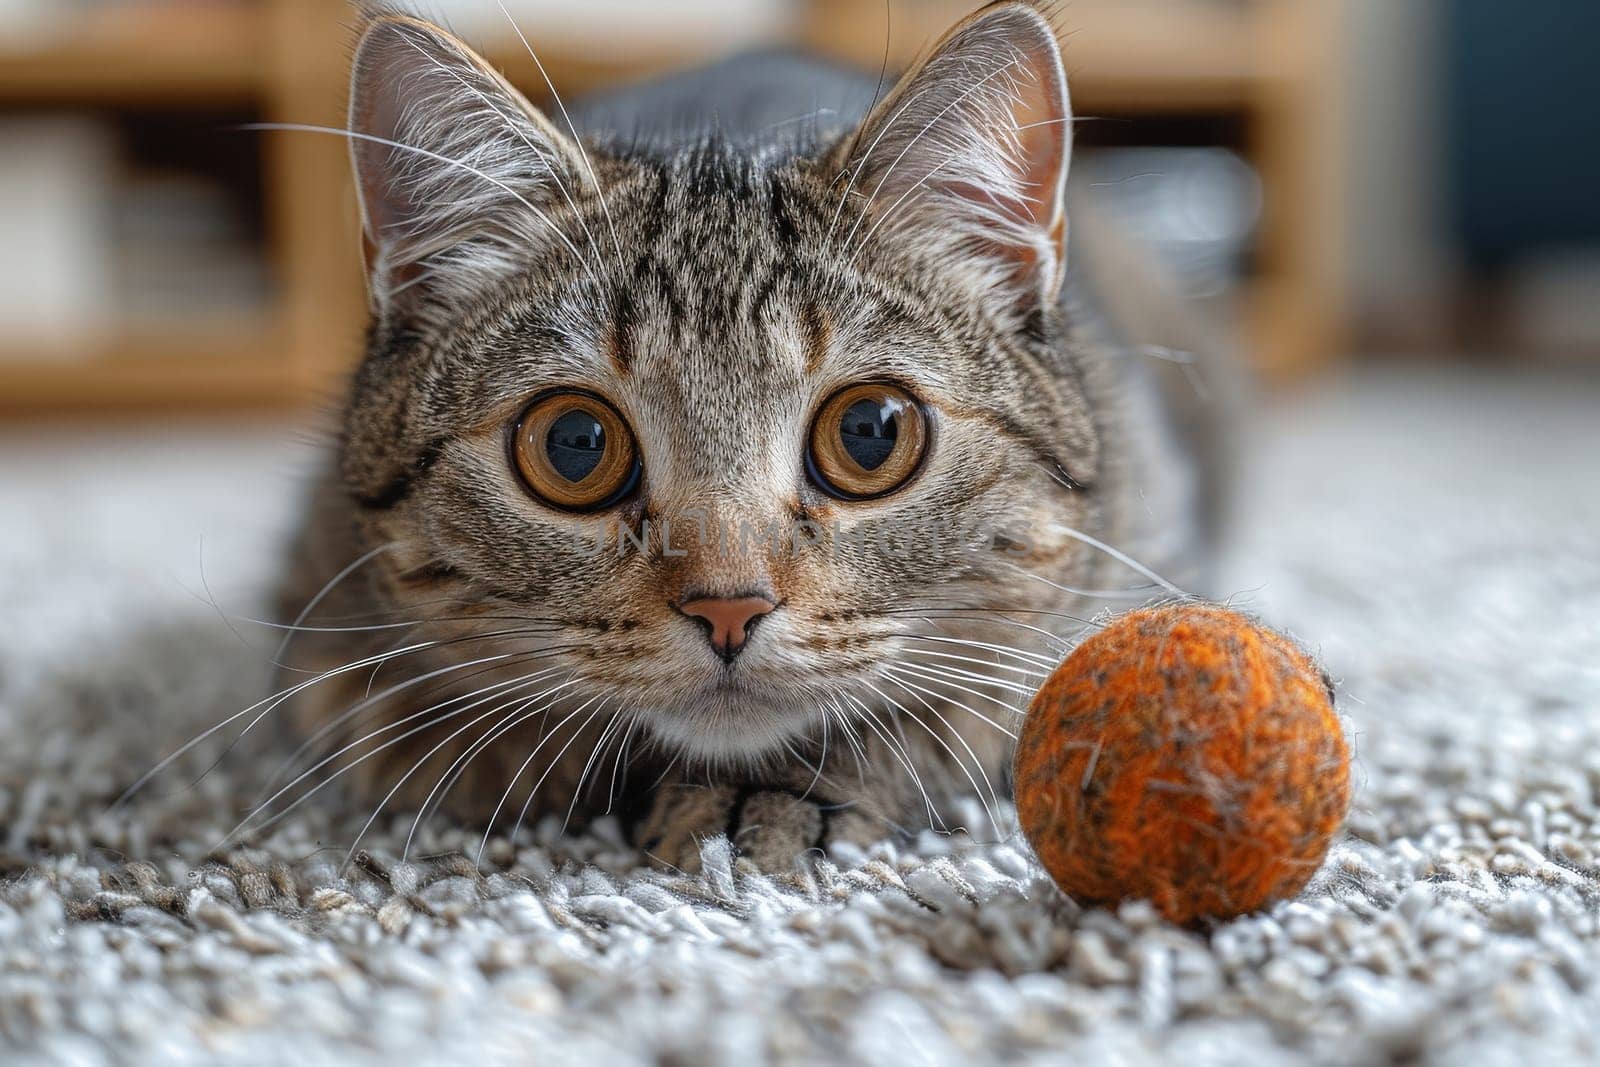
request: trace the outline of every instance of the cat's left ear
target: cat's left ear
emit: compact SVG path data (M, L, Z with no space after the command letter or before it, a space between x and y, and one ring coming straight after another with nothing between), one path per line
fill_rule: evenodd
M485 61L454 36L431 24L405 15L379 13L365 27L353 58L349 116L352 161L362 206L374 293L381 309L387 309L411 289L441 292L453 298L492 282L542 250L565 247L581 258L570 237L555 223L561 205L582 189L579 149Z
M841 149L841 181L866 202L855 240L871 240L906 231L923 247L942 247L991 269L997 284L1010 288L1025 306L1052 302L1059 291L1065 268L1065 184L1071 153L1071 108L1059 47L1051 23L1030 3L1008 0L982 8L952 29L873 111Z

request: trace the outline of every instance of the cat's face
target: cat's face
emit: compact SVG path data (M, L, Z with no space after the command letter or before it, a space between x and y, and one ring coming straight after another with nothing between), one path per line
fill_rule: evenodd
M386 543L386 587L398 610L539 619L540 641L583 683L681 752L712 760L758 758L815 729L829 705L871 693L882 665L906 654L904 635L978 628L988 640L1028 646L1025 629L984 629L984 613L1049 605L1079 573L1083 547L1067 533L1086 524L1100 461L1096 434L1059 339L1060 185L1066 163L1065 100L1055 49L1028 10L1008 4L998 26L968 25L833 151L762 164L710 145L665 158L583 153L440 31L398 19L370 30L357 63L355 127L406 145L429 145L427 157L368 142L356 154L375 251L380 317L349 415L344 470L374 543Z

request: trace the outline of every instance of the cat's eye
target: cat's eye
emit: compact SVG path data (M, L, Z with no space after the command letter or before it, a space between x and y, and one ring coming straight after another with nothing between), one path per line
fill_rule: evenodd
M532 401L515 425L512 446L514 462L524 482L539 498L556 507L576 511L598 510L618 503L636 489L641 470L634 436L621 415L609 403L591 394L573 390L548 393Z
M825 491L842 499L859 500L883 496L902 486L916 471L926 450L928 437L927 417L920 403L905 390L887 383L866 383L845 388L826 401L813 423L807 455L808 467L813 480Z

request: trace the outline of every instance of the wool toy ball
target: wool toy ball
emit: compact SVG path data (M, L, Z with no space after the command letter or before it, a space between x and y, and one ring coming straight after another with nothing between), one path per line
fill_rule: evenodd
M1170 922L1183 923L1240 916L1297 894L1317 870L1349 807L1349 754L1326 679L1308 655L1286 638L1214 604L1179 603L1127 613L1084 641L1052 674L1032 701L1018 741L1014 779L1019 821L1041 862L1063 891L1082 903L1109 904L1147 898Z

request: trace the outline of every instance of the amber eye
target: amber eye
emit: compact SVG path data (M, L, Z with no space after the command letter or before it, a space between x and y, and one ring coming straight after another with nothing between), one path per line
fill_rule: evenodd
M902 486L918 468L927 446L927 417L918 401L903 389L886 383L853 385L835 394L822 408L812 425L807 460L812 479L826 492L845 499L859 500L882 496Z
M532 402L515 425L512 447L515 464L523 480L538 497L556 507L577 511L597 510L619 502L636 488L641 470L633 435L619 413L608 402L587 393L566 391L546 394Z

